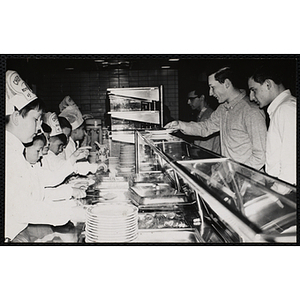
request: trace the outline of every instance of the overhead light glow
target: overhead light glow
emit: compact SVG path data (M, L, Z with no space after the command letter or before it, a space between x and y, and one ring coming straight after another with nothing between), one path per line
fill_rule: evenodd
M161 68L166 69L170 68L170 66L161 66Z
M67 67L67 68L64 69L66 70L73 70L75 69L71 67Z
M173 58L169 59L169 61L178 61L180 60L176 58Z

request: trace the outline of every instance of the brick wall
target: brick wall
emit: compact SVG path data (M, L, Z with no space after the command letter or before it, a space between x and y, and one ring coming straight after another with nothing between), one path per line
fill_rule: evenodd
M178 118L178 74L177 70L171 69L149 70L136 70L115 69L111 70L82 72L71 71L62 73L45 73L39 80L37 87L37 94L44 99L47 105L48 110L58 112L58 106L62 99L67 95L71 97L81 109L83 114L91 114L95 117L103 119L105 112L106 88L137 87L146 87L163 85L164 97L164 102L169 108L173 118Z

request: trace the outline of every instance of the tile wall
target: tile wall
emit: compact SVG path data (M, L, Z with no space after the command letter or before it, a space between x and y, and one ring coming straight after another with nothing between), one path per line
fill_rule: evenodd
M164 97L164 102L169 108L173 118L178 118L178 71L173 69L149 70L137 70L115 69L114 70L79 72L66 72L58 74L50 73L43 75L37 88L38 95L44 99L47 104L48 111L58 111L58 105L65 96L69 95L76 103L80 107L83 114L91 114L96 118L103 118L106 111L105 104L107 88L138 87L146 87L163 85Z

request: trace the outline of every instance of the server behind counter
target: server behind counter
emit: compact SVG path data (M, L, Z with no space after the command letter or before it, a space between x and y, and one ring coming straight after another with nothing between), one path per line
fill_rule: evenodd
M80 111L77 106L70 105L72 106L67 106L60 114L59 116L62 117L66 118L69 122L71 124L72 128L71 134L69 138L69 141L64 151L65 153L65 158L67 159L79 148L78 146L82 141L86 135L85 128L84 120Z
M17 72L8 70L6 73L6 151L5 172L6 176L5 189L5 241L21 241L17 237L21 231L27 230L29 224L63 225L72 220L77 222L85 220L85 211L80 207L74 207L72 201L54 202L35 201L32 195L35 191L32 182L30 164L23 155L24 149L23 143L30 143L41 127L41 117L44 110L44 105L21 78ZM33 239L41 238L46 232L36 230Z

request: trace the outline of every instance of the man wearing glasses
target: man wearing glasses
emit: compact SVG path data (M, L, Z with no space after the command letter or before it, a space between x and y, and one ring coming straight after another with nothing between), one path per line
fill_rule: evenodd
M214 110L209 106L208 101L208 90L206 86L199 89L192 90L188 94L188 104L191 108L197 114L195 120L197 122L201 122L207 120ZM194 136L194 144L214 152L220 154L220 137L218 132L213 134L206 137Z

